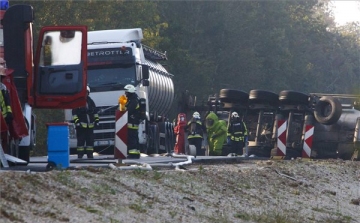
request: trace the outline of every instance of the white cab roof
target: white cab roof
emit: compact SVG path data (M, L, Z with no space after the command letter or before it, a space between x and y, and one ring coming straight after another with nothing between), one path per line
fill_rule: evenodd
M139 41L144 38L143 37L142 29L140 28L136 28L132 29L123 29L109 30L89 31L88 34L88 44L99 42L120 42Z

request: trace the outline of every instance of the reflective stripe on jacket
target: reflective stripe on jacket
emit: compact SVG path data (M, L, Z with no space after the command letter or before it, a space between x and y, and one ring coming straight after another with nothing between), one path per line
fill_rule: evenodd
M204 127L203 126L201 121L197 119L193 118L187 123L186 129L188 132L188 139L195 138L203 138Z
M248 134L246 126L244 122L240 120L231 120L228 126L228 131L227 136L230 136L230 139L233 141L244 141L245 136L249 135Z
M127 97L127 102L125 106L125 107L128 112L128 123L131 124L136 125L138 126L140 122L139 117L139 112L140 106L138 98L136 94L134 93L133 93L128 96ZM139 128L134 126L130 126L130 128L128 124L128 128L137 129Z
M77 108L72 110L73 118L73 120L75 124L79 123L80 124L82 128L94 128L95 123L98 122L99 122L99 116L97 112L97 109L93 100L88 96L87 99L87 104L85 107Z
M0 107L2 114L4 118L6 117L7 113L12 113L12 110L10 104L10 99L9 94L6 88L6 86L1 83L0 83L1 85L0 90L1 88L0 95Z

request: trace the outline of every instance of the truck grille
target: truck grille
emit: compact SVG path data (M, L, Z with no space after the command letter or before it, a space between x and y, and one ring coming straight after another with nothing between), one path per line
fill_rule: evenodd
M108 107L110 106L105 106L101 107L98 107L100 123L99 127L96 127L95 131L94 132L94 138L95 140L114 139L115 135L115 112L117 108L117 106L115 106L111 108Z

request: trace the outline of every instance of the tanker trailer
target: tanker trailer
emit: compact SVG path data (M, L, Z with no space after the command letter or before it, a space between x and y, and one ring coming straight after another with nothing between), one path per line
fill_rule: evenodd
M139 140L141 152L150 153L170 152L173 148L174 144L173 128L172 123L168 122L165 118L169 111L173 102L174 96L174 88L172 79L173 75L169 73L159 62L167 59L166 54L162 53L142 44L143 34L140 28L124 29L92 31L88 32L88 84L90 88L90 96L94 101L98 109L100 120L99 126L94 129L94 148L96 152L106 154L114 154L113 150L115 133L115 110L118 109L118 100L119 96L124 95L124 86L128 84L134 85L137 90L137 94L146 107L146 120L142 121L139 126ZM70 124L70 146L72 153L76 147L76 132L74 124ZM71 110L65 110L65 119L70 122L72 118Z
M360 142L359 132L360 120L360 95L334 94L329 94L311 93L310 98L314 105L314 116L316 121L314 124L314 131L312 147L312 157L321 159L328 158L339 158L347 160L351 158Z
M279 93L279 103L280 101L279 111L276 113L278 126L275 132L277 139L271 154L272 155L284 156L286 158L294 158L298 157L323 159L332 158L350 159L354 152L359 140L358 133L356 130L359 121L360 113L359 108L355 106L359 103L359 96L354 95L336 94L327 94L313 93L309 94L288 90L284 90ZM283 128L280 125L282 122Z

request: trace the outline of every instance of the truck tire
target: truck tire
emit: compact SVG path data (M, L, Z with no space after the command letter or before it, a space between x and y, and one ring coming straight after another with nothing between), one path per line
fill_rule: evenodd
M274 93L274 92L262 90L254 89L249 92L249 100L253 102L257 102L264 103L264 102L273 106L277 106L278 104L279 98L278 94Z
M279 93L279 101L283 104L308 104L309 102L309 95L300 92L288 90L284 90Z
M320 123L326 125L331 125L336 123L339 119L342 113L342 106L339 100L336 98L329 96L322 96L315 106L315 108L314 115L316 120Z
M228 89L221 89L220 91L219 98L221 101L222 102L226 102L230 103L239 102L247 103L249 98L249 94L246 92L238 90Z

